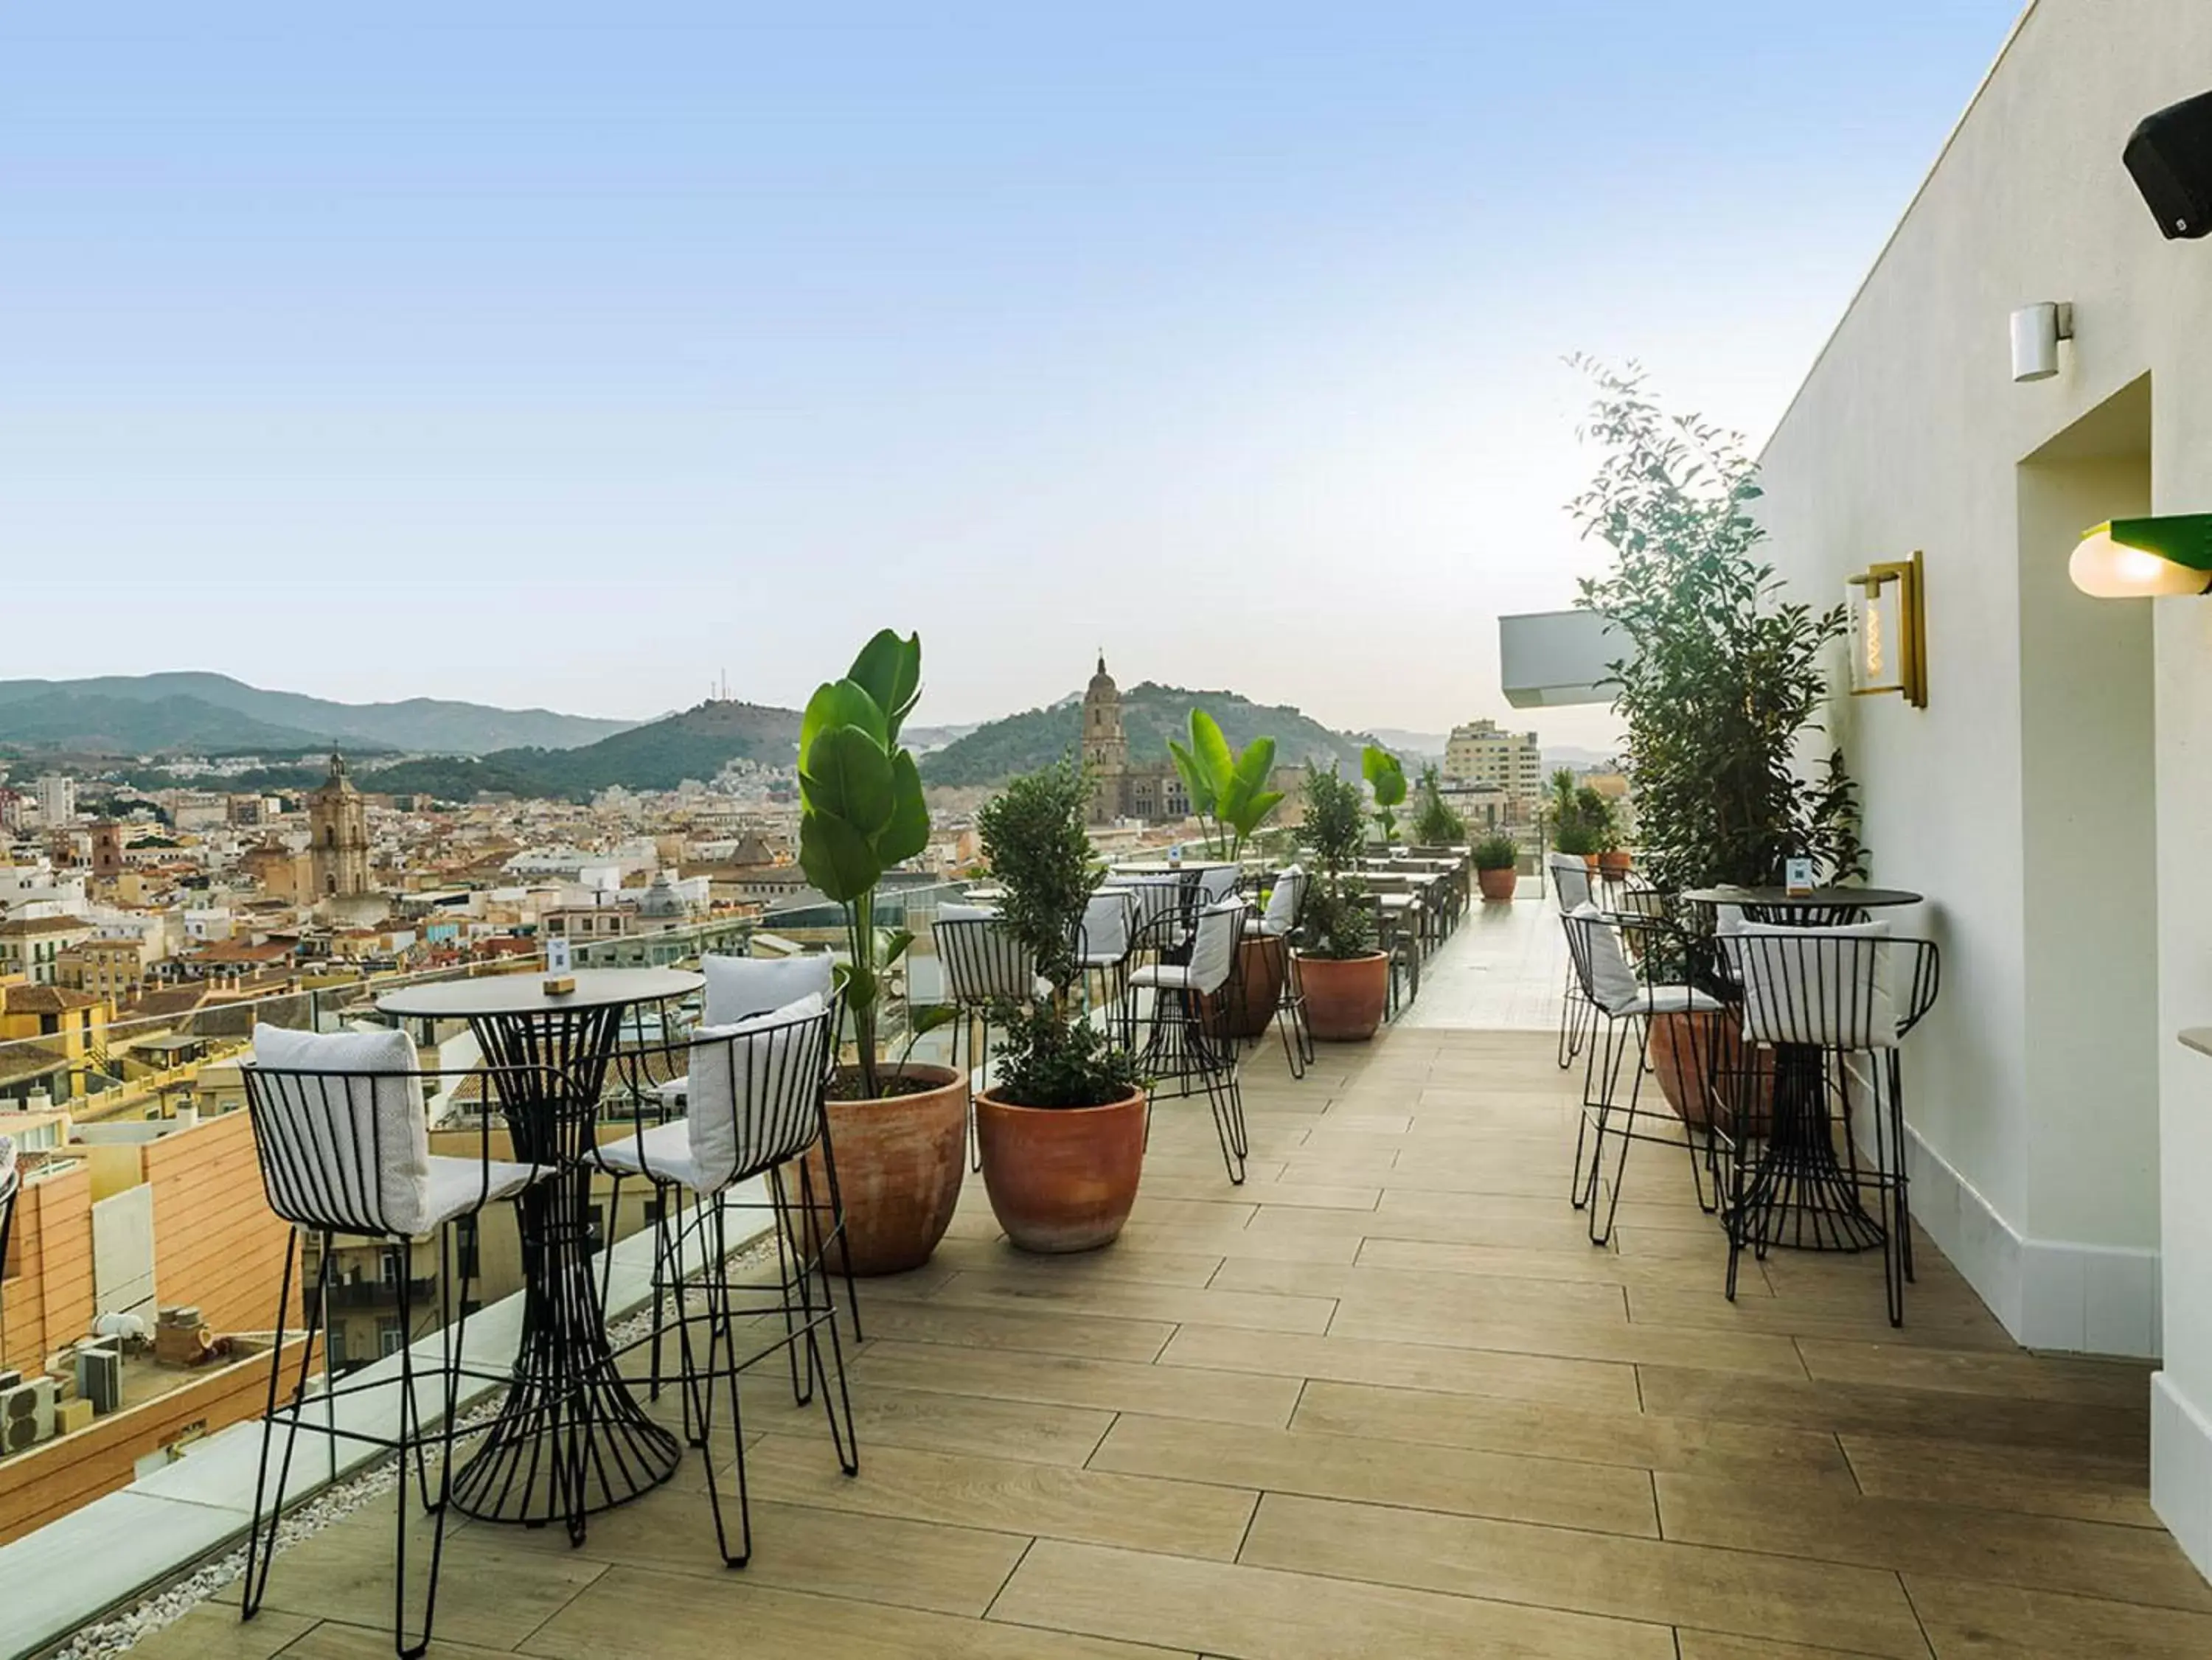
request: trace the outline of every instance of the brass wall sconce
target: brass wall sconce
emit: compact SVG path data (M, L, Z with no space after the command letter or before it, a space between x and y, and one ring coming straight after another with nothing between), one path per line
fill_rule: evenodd
M1846 600L1850 631L1852 694L1859 696L1899 694L1915 708L1928 706L1923 555L1917 550L1905 560L1879 563L1847 579Z

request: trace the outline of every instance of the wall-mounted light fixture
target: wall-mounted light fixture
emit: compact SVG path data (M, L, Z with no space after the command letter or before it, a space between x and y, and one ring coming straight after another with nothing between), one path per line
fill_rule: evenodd
M2074 339L2073 305L2067 302L2043 302L2019 308L2010 314L2010 325L2013 378L2016 383L2027 383L2051 378L2058 373L2058 342Z
M1847 579L1846 603L1850 625L1853 695L1900 694L1915 708L1927 706L1927 669L1922 554L1917 551L1908 560L1874 564L1865 572Z
M2087 530L2069 559L2069 575L2077 589L2095 598L2120 598L2202 594L2212 590L2212 513L2112 520Z

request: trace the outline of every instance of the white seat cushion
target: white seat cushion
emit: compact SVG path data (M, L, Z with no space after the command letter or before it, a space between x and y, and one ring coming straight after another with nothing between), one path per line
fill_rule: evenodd
M707 1189L709 1178L693 1152L690 1120L685 1118L628 1133L601 1145L599 1157L605 1166L623 1175L648 1174L656 1181L677 1184L696 1191Z
M1641 1005L1644 990L1624 956L1618 929L1593 905L1585 901L1571 914L1587 925L1583 935L1587 945L1590 996L1600 1006L1615 1015L1630 1012Z
M944 922L975 921L994 919L1000 913L995 906L945 902L938 906L935 914L937 921Z
M1188 990L1193 984L1192 972L1188 966L1150 964L1138 968L1129 977L1129 984L1133 988Z
M555 1174L552 1167L473 1158L433 1155L428 1159L428 1177L425 1190L423 1225L416 1232L429 1232L459 1216L513 1197L541 1176Z
M1656 1014L1719 1012L1724 1006L1719 1000L1692 986L1677 984L1645 987L1644 1006L1649 1012Z
M758 958L706 955L700 963L705 983L702 1022L708 1026L729 1025L786 1006L808 995L818 995L826 1002L832 991L834 960L829 953L810 953L780 958Z

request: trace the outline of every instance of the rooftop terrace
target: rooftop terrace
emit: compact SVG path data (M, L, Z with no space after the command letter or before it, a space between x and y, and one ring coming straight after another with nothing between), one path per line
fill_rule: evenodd
M1723 1239L1663 1148L1632 1158L1613 1246L1594 1250L1566 1200L1577 1083L1555 1069L1548 1032L1451 1029L1472 1015L1540 1029L1558 971L1548 906L1490 907L1432 960L1413 1018L1364 1047L1328 1047L1303 1084L1263 1045L1248 1066L1252 1178L1230 1188L1201 1101L1162 1104L1133 1220L1116 1245L1083 1258L1029 1259L1001 1244L978 1180L928 1268L861 1288L867 1337L852 1366L861 1472L840 1476L818 1412L794 1410L781 1372L764 1368L744 1396L757 1554L742 1572L720 1566L696 1457L665 1488L592 1522L587 1541L458 1520L448 1537L434 1653L573 1657L787 1655L1096 1660L1174 1654L1289 1660L1514 1655L1680 1660L1815 1660L1816 1655L2191 1657L2212 1653L2212 1596L2147 1503L2147 1367L2022 1353L1924 1237L1907 1325L1887 1324L1877 1259L1775 1254L1723 1300ZM253 1625L214 1602L139 1646L147 1658L388 1654L392 1526L387 1498L284 1554Z

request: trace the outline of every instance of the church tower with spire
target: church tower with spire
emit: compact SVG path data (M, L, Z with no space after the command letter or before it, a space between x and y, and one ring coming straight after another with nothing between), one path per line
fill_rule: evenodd
M310 860L313 889L316 899L344 898L368 894L370 889L370 850L364 797L351 779L342 755L332 754L327 781L307 797L311 835Z
M1127 745L1123 729L1118 687L1107 670L1103 649L1084 699L1082 716L1082 754L1094 778L1090 822L1094 826L1108 826L1121 815L1128 763Z

